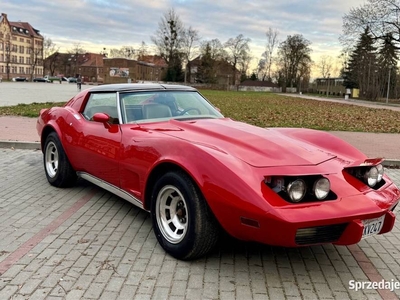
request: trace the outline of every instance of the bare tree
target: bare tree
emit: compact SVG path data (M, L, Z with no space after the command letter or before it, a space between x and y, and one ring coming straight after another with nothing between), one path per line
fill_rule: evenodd
M228 56L228 55L223 45L220 41L219 39L213 39L211 40L202 42L201 47L201 53L205 53L206 48L209 48L210 57L214 60L218 61L223 60L225 60Z
M187 77L188 70L190 75L190 66L189 62L192 58L194 52L193 50L197 48L200 40L199 32L191 27L189 27L189 28L183 31L182 40L182 49L185 65L184 81L186 84L187 78Z
M323 78L326 78L332 73L333 69L333 59L331 56L327 55L322 55L317 65L318 70L319 68L320 73Z
M79 60L79 56L80 54L84 54L86 51L79 42L75 42L73 45L72 50L71 48L68 52L70 56L68 59L68 63L70 66L70 72L76 76L79 74L78 70L78 66L81 62Z
M181 55L184 27L183 23L173 9L171 9L166 13L165 13L158 24L158 28L154 36L151 37L152 42L155 44L159 54L166 62L168 66L167 74L165 80L179 81L182 73L182 64Z
M279 47L279 60L281 68L278 72L278 81L285 91L288 86L292 87L300 82L300 78L303 77L309 76L310 71L311 67L311 60L310 55L312 50L310 49L311 42L306 39L301 35L298 34L293 36L288 36L286 40L281 43Z
M36 68L39 66L43 66L43 44L38 44L32 43L30 48L29 46L28 50L30 55L29 61L30 67L30 80L33 80L34 74L36 74ZM43 75L43 70L42 73Z
M400 50L400 0L367 0L364 4L356 8L351 8L350 12L343 17L343 35L339 38L344 45L352 45L368 26L370 32L374 39L383 41L389 37L393 46Z
M53 75L56 67L56 63L58 59L59 55L59 46L58 48L54 42L49 38L44 37L43 44L43 77L45 74L45 69L46 69L50 70L51 74L52 75Z
M269 28L266 34L267 39L266 50L263 54L265 58L266 62L265 66L268 79L269 80L271 80L271 71L273 60L273 56L275 49L277 46L279 41L278 40L278 31L275 29Z
M147 54L147 46L145 42L143 41L142 40L141 46L139 48L137 58L139 60L143 60L143 59Z
M236 78L237 68L238 64L242 63L249 54L250 49L248 44L251 40L250 38L246 38L241 34L240 34L235 38L230 38L224 45L228 50L228 60L232 66L233 71L234 75L234 82L236 85Z

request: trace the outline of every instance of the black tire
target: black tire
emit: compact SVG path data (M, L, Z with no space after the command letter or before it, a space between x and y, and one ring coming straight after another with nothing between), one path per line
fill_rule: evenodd
M57 187L68 187L74 185L76 181L77 177L75 170L72 167L67 157L59 139L57 133L53 132L47 136L44 147L43 157L44 167L47 179L50 184Z
M183 172L179 171L177 172L169 172L163 175L156 183L153 190L151 198L151 214L154 231L158 241L164 250L174 257L183 260L190 260L204 255L210 251L216 244L219 238L219 225L216 220L199 189L193 182L189 176ZM174 230L177 232L175 237ZM169 201L170 206L163 204L168 204Z

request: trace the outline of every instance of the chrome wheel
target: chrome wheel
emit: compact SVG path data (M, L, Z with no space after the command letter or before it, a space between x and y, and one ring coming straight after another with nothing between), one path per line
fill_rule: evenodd
M45 166L48 176L52 178L56 176L58 170L59 160L59 155L57 147L54 142L50 141L47 145L45 151Z
M157 195L156 204L156 220L161 233L166 240L172 244L177 244L183 240L187 232L189 217L187 209L187 204L182 194L175 186L167 185L162 188Z

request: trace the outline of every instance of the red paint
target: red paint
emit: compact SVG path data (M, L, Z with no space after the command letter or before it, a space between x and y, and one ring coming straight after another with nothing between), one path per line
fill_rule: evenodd
M364 183L346 172L346 168L362 163L379 163L380 159L369 159L361 152L347 143L328 133L314 130L294 128L276 128L266 129L223 118L151 121L128 124L114 124L107 128L100 122L87 121L81 114L92 92L123 93L128 90L133 93L145 90L165 90L163 85L133 85L106 85L83 91L61 108L55 108L42 112L38 124L38 131L41 136L44 126L51 126L59 134L68 157L75 170L87 172L115 185L143 201L144 208L149 209L148 198L146 194L149 175L161 164L172 164L186 171L197 184L222 227L230 234L239 239L281 246L297 246L295 239L297 229L345 223L350 224L336 243L346 245L359 242L363 228L362 220L371 219L386 215L384 227L385 232L393 228L394 216L387 213L400 199L400 190L384 175L385 184L377 190L373 190ZM264 183L265 176L291 176L322 175L330 179L332 191L338 196L335 200L309 202L294 204L286 201ZM193 93L194 89L183 87L168 87L170 93L187 90ZM253 220L259 227L244 225L240 218Z
M90 191L76 202L66 211L35 235L23 244L17 249L5 258L0 264L0 275L7 271L8 269L37 245L52 232L60 226L64 222L68 219L83 206L95 195L97 189L93 189Z

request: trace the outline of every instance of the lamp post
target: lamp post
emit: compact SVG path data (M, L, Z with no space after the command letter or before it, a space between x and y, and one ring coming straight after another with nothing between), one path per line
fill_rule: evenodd
M330 73L326 74L328 75L327 80L327 98L329 94L329 81Z
M391 73L391 69L389 66L388 81L387 92L386 101L386 105L388 102L389 98L390 82Z
M299 89L299 93L301 96L302 92L301 87L303 78L301 77L300 76Z

